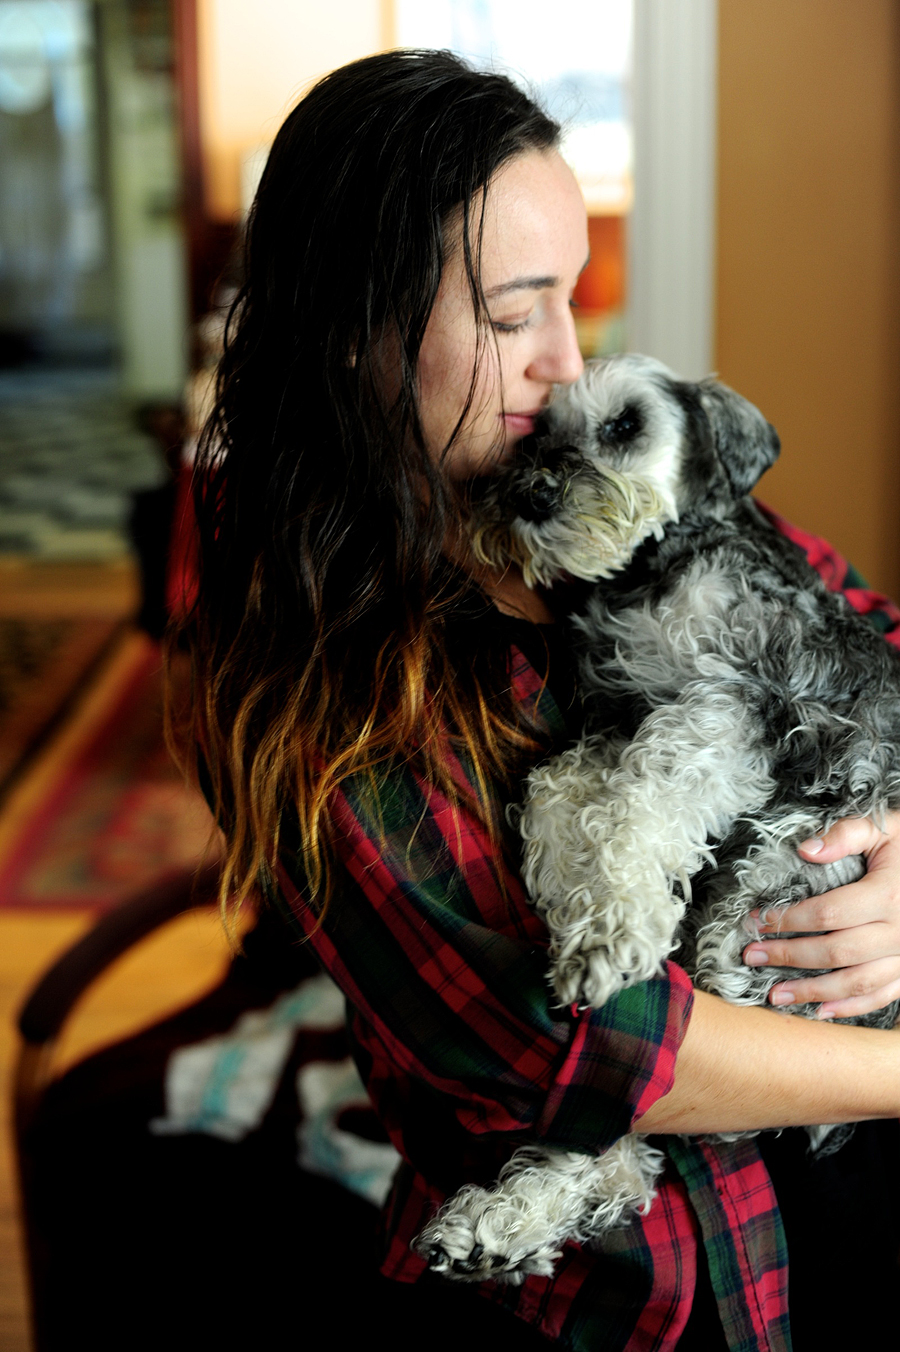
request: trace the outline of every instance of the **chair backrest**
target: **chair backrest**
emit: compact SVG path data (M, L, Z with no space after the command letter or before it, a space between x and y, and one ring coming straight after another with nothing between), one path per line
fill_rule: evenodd
M35 1352L41 1352L43 1342L41 1326L43 1257L41 1240L33 1221L32 1182L27 1135L46 1088L53 1078L53 1065L61 1031L75 1005L91 984L123 954L168 922L191 909L210 906L217 897L220 866L216 863L199 870L183 871L139 893L101 917L93 927L57 959L32 988L17 1018L21 1039L13 1080L14 1143L18 1168L24 1239L34 1318Z

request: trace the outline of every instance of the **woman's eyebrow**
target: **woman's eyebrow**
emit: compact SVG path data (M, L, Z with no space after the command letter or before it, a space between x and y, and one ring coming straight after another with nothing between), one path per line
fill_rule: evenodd
M493 299L508 293L520 290L541 290L558 286L560 282L560 277L547 275L545 276L520 276L487 289L484 293L485 299ZM590 255L582 266L581 273L587 267L590 260Z
M522 290L538 290L555 287L559 284L559 278L554 276L539 276L535 277L519 277L495 286L484 292L486 299L492 299L513 291Z

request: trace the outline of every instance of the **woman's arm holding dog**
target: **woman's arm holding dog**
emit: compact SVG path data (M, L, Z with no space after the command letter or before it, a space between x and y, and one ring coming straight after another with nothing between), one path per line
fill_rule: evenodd
M849 819L838 823L820 840L806 842L800 849L804 859L825 864L852 854L866 855L867 874L859 881L805 900L790 908L790 931L809 932L809 937L778 939L777 923L759 925L763 941L754 941L744 950L744 961L752 966L771 965L825 970L822 975L777 983L769 996L772 1005L822 1001L819 1018L857 1017L883 1007L900 996L900 812L887 816L882 831L869 819Z
M862 1120L900 1115L900 1039L896 1032L816 1022L805 1018L774 1018L770 1010L733 1006L712 995L696 992L692 1017L677 1057L674 1088L650 1107L633 1129L643 1132L709 1132ZM810 931L809 938L778 939L775 926L759 925L774 936L747 946L745 961L762 951L766 960L780 966L836 968L820 976L779 983L773 989L773 1004L790 1004L777 996L782 991L797 1001L823 1001L820 1019L856 1016L881 1007L900 996L900 813L891 813L881 830L866 818L841 821L819 841L806 842L800 852L808 859L827 863L851 854L865 854L869 871L860 881L799 903L789 912L792 931Z
M697 991L692 1016L677 1055L673 1089L655 1101L631 1128L636 1132L669 1134L748 1130L856 1121L900 1116L900 1035L895 1031L825 1023L803 1018L777 1017L768 1009L730 1005L717 996Z

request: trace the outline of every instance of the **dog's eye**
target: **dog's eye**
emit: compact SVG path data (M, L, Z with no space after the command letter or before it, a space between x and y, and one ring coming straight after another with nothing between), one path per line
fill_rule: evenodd
M636 438L642 430L643 422L639 409L634 406L627 406L623 412L615 418L607 420L599 427L599 436L602 441L618 445L626 444Z

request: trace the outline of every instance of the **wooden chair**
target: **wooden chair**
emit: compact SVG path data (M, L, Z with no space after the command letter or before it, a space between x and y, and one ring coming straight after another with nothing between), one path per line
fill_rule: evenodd
M13 1082L14 1137L19 1176L24 1241L32 1303L35 1352L44 1352L47 1305L45 1286L47 1255L45 1240L35 1221L33 1204L34 1174L28 1143L29 1132L47 1089L53 1080L55 1055L62 1030L72 1010L89 986L123 954L162 926L187 911L212 904L217 892L219 865L210 865L198 872L186 871L146 890L106 914L44 973L27 997L17 1020L21 1039Z

